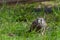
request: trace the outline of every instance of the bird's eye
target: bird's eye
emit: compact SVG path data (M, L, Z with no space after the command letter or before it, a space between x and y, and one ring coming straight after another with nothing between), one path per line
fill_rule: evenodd
M42 23L42 18L41 21Z

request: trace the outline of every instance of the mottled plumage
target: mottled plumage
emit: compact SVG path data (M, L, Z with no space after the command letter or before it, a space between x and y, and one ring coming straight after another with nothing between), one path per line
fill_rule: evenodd
M47 26L46 20L45 22L44 18L39 18L33 21L31 26L29 32L33 31L35 29L36 32L42 32L42 36L45 32L45 30Z

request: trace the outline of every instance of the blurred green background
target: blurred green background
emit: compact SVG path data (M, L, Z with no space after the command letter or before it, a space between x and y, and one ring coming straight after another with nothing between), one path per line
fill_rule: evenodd
M4 5L0 6L0 40L60 40L60 5L57 6L57 9L53 7L52 8L53 12L49 13L44 12L44 8L43 7L44 7L43 5L41 10L42 11L36 12L34 9L34 7L37 6L37 3L27 4L29 3L25 4L17 4L13 6L15 7L11 6L12 7L5 5L7 4L2 4ZM34 20L39 17L44 17L47 23L49 28L46 32L46 35L43 36L42 37L40 33L33 33L35 32L30 33L26 33L29 29L31 25L31 24L33 21ZM14 36L9 36L9 35L13 35Z

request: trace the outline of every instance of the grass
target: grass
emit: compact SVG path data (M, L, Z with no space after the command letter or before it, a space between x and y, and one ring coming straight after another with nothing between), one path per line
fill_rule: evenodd
M59 10L53 9L54 12L52 13L48 13L44 16L45 13L43 12L45 11L39 12L35 12L33 11L32 13L33 8L35 4L28 4L24 5L23 6L21 5L17 5L14 7L8 7L5 5L4 4L0 10L0 40L60 40L60 10L58 9ZM31 25L32 21L36 19L38 17L42 17L40 16L44 17L45 17L46 20L49 28L46 32L46 35L43 36L39 33L33 32L29 33L25 33L29 30L29 28ZM13 36L10 36L9 33L13 34ZM17 23L16 20L19 19L19 20ZM24 21L26 18L27 22Z

